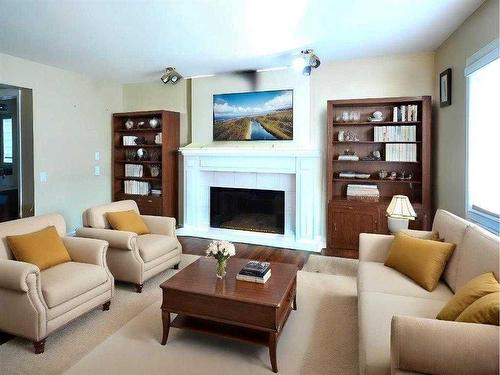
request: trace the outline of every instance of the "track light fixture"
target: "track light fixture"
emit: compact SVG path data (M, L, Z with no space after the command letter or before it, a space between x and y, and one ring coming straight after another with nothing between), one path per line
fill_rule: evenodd
M295 69L302 70L303 75L310 76L312 68L318 68L321 63L317 55L314 54L312 49L301 50L301 55L294 60L293 65Z
M175 68L171 67L166 67L165 72L161 77L161 81L165 84L169 83L174 84L178 83L183 77L177 72L176 72Z

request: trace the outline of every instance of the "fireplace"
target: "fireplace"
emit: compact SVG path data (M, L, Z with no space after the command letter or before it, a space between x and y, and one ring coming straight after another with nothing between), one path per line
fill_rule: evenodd
M214 228L234 229L239 230L271 233L284 234L285 222L285 191L253 189L217 187L210 187L210 226Z

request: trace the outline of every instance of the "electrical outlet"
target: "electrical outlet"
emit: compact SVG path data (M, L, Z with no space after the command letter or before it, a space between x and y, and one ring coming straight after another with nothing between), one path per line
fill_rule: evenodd
M48 173L44 171L43 171L39 173L40 182L44 182L44 183L48 181Z
M101 152L97 151L95 153L95 161L99 161L100 159L100 153Z
M94 172L95 176L100 176L100 167L101 166L97 165L96 164Z

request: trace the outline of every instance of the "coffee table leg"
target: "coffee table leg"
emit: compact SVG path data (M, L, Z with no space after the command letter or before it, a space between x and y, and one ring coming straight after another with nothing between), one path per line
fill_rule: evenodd
M296 297L297 297L295 293L293 300L293 304L292 306L293 310L297 310L297 304Z
M166 345L169 333L170 325L170 312L163 310L162 311L163 333L163 337L162 340L161 345Z
M279 372L278 371L276 355L277 343L277 333L275 332L269 334L269 349L270 359L272 367L272 371L275 373Z

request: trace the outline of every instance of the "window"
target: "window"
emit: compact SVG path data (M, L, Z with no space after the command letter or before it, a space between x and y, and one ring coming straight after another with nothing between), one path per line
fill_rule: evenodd
M500 60L498 56L498 40L495 45L485 47L488 51L480 51L469 59L467 68L465 69L467 85L467 213L469 218L493 232L499 234L500 212L500 174L498 166L500 151L500 129L497 109L500 103Z
M3 154L2 161L4 163L13 163L13 135L12 122L12 118L4 118L2 122L2 131L3 147L2 152L3 150L2 156Z

